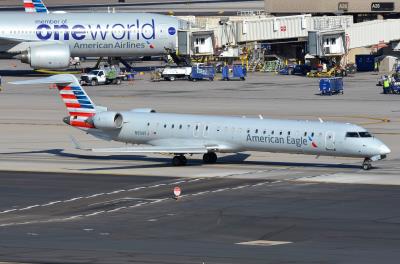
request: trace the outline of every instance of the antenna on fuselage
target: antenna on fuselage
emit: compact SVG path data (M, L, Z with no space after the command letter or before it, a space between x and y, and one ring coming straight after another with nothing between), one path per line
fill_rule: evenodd
M262 119L260 120L264 119L262 115L260 113L259 115L259 119Z
M324 123L324 121L320 118L317 119L321 122L319 123Z

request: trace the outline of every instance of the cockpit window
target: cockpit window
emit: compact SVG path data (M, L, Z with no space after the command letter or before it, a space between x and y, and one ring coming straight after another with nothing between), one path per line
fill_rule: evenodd
M368 132L359 132L360 137L365 138L372 137L372 135Z
M359 134L356 132L347 132L346 135L346 137L357 138L359 137Z

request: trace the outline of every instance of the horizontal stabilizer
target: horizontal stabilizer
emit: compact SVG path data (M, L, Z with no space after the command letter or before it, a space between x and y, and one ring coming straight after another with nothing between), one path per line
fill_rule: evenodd
M64 86L71 84L79 86L79 82L75 76L71 74L58 74L60 75L55 75L48 77L44 78L36 79L21 81L9 82L12 84L18 85L35 84L54 84Z

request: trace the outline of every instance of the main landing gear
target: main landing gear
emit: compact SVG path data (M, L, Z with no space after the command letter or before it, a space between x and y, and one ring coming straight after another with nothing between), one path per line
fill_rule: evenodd
M174 156L174 159L173 157L172 162L173 166L185 166L187 164L187 160L185 156L183 155L176 155L178 156Z
M208 152L203 155L203 163L208 164L212 164L216 163L217 159L217 155L213 152Z
M370 158L365 158L362 165L362 169L365 170L370 170L372 167L371 161L372 162Z
M180 155L175 155L172 160L172 165L175 166L184 166L187 164L187 160L185 156L182 154ZM212 164L216 163L217 159L217 155L213 152L208 152L210 153L205 153L203 156L203 163L208 164Z

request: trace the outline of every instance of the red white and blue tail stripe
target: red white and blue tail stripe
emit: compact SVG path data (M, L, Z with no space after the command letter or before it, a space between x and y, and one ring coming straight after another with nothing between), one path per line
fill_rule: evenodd
M25 12L28 13L49 13L48 9L46 7L42 1L43 0L24 0L24 4Z
M83 128L94 128L92 122L88 122L96 113L96 107L100 111L106 111L106 108L102 107L97 107L95 105L80 85L78 79L74 75L68 74L58 74L60 75L55 75L45 78L25 81L11 82L13 84L25 85L28 84L55 84L59 91L61 97L66 106L69 113L68 117L64 118L64 122L72 126Z
M73 126L91 128L93 128L93 125L86 122L87 118L94 116L96 112L95 106L84 90L82 88L80 85L63 85L57 84L58 89L61 97L65 104L69 113L70 118L68 123Z

